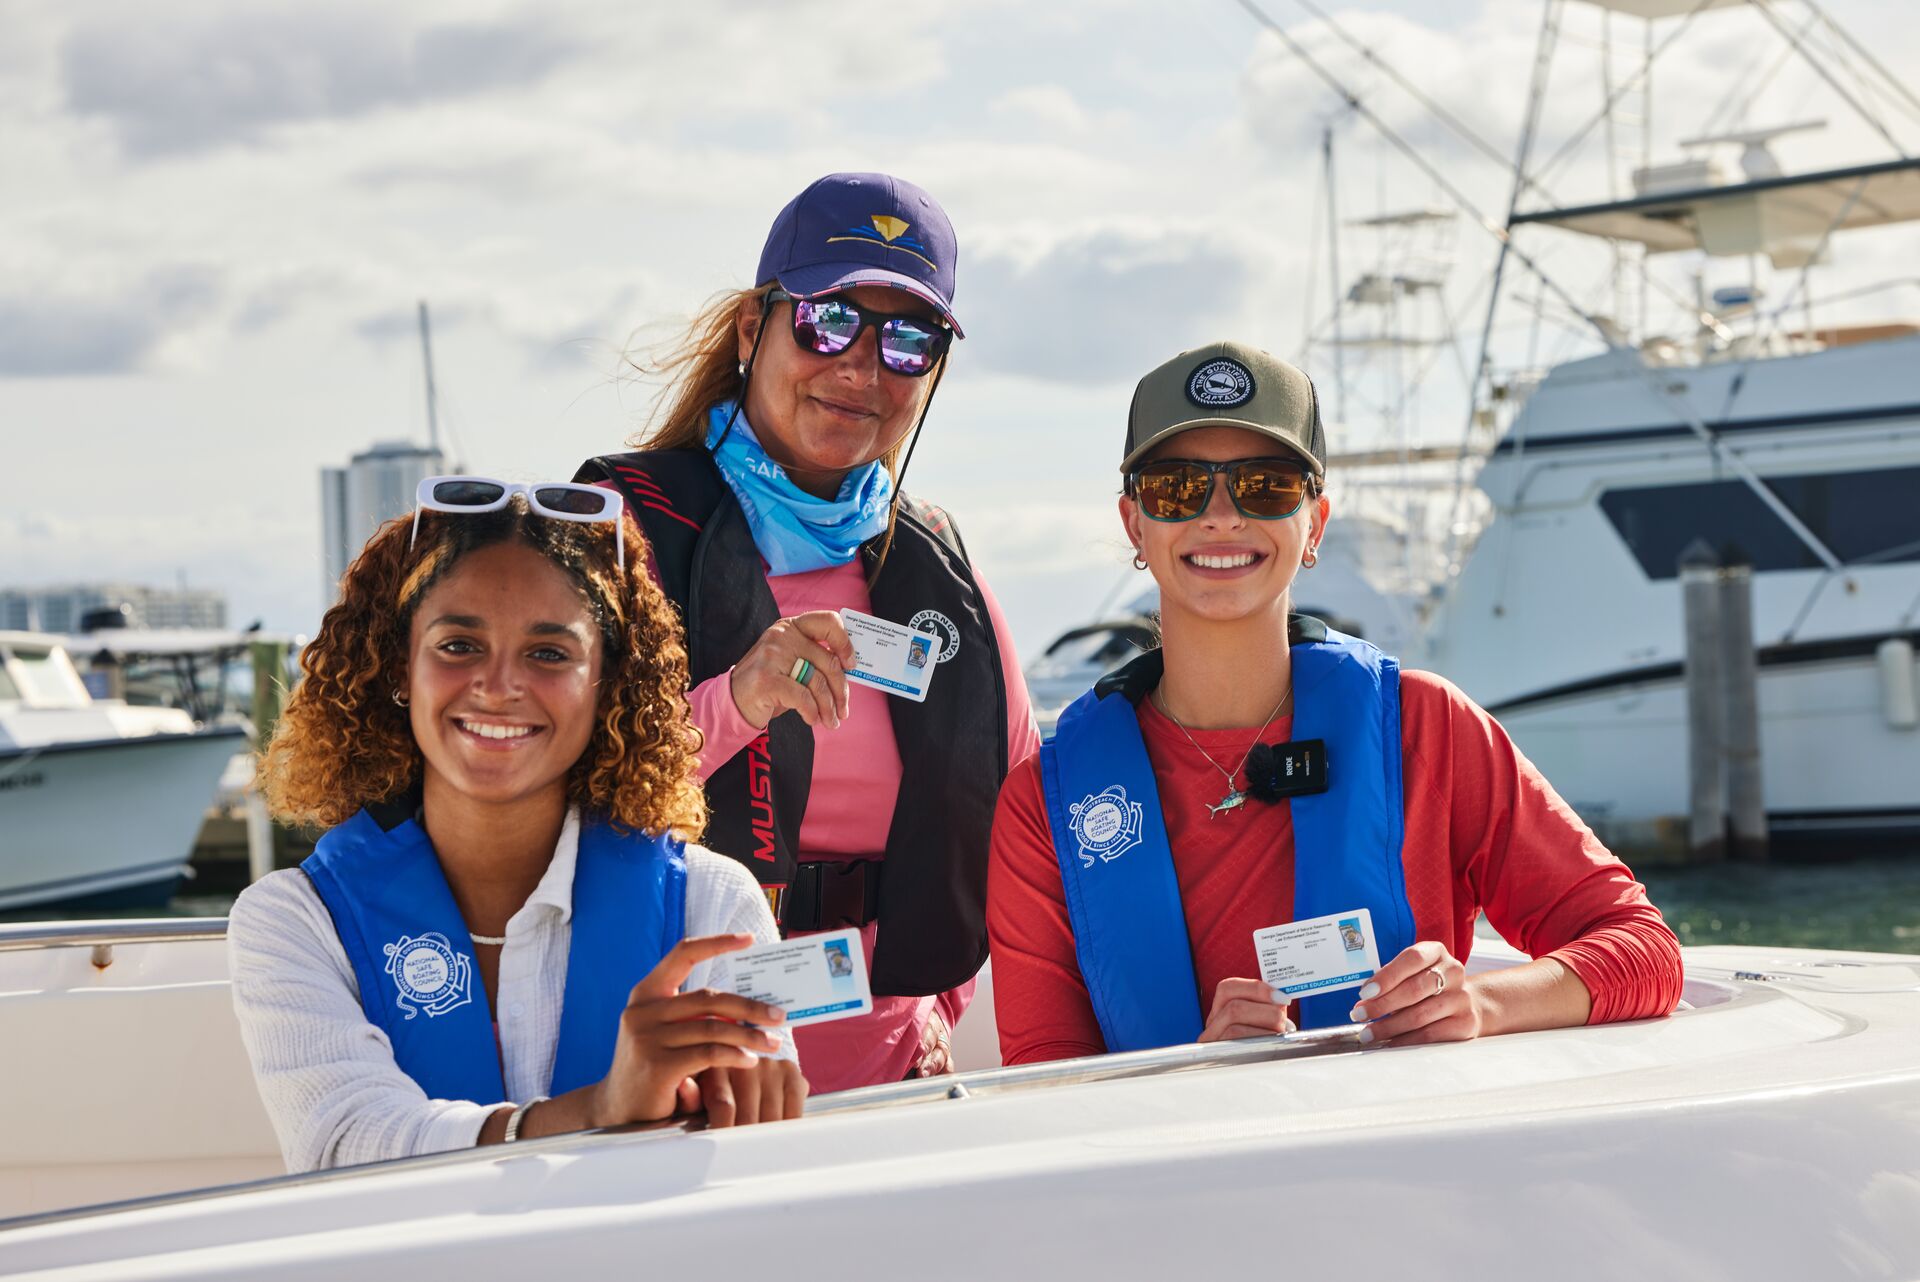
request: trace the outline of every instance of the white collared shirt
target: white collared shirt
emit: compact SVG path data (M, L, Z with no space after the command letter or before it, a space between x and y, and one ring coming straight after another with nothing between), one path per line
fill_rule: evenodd
M270 874L242 893L229 915L228 948L234 1005L261 1095L290 1171L302 1171L471 1147L496 1104L432 1099L396 1064L388 1037L363 1012L355 976L326 907L304 872L290 868ZM570 811L543 879L507 924L494 1005L508 1096L518 1102L548 1093L558 1039L571 935L572 889L579 837L578 815ZM779 936L764 895L745 866L698 846L688 845L685 936L745 931L769 943ZM686 987L731 990L731 959L724 957L694 967ZM790 1036L782 1056L793 1058Z

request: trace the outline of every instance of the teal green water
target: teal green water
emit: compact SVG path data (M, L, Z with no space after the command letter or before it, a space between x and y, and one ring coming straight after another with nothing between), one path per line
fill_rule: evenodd
M1753 944L1920 953L1920 854L1902 857L1813 865L1722 865L1686 868L1659 868L1640 871L1640 878L1684 945Z
M1646 870L1639 875L1683 944L1751 944L1833 948L1920 954L1920 854L1910 856L1815 865L1727 865ZM128 917L224 915L231 903L230 897L185 895L166 908L75 915ZM61 915L32 910L0 915L0 922L42 919Z

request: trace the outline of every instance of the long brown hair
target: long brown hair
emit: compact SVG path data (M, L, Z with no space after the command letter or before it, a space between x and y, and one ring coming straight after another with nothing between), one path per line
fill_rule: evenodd
M579 590L602 637L603 651L596 723L586 748L567 776L568 801L593 815L632 830L697 838L707 815L694 764L700 738L686 715L687 661L676 612L648 573L645 537L625 514L626 570L617 569L613 525L537 518L518 496L506 509L487 514L422 514L419 546L409 549L411 515L391 520L377 532L342 580L340 596L300 658L305 677L293 692L261 760L261 781L273 814L298 824L339 825L369 803L398 799L419 785L424 763L406 711L392 696L404 687L412 616L429 590L471 552L506 541L526 545L564 570Z

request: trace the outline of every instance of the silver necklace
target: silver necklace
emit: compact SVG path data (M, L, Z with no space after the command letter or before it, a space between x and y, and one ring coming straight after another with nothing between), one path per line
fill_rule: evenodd
M1247 801L1247 793L1235 784L1235 778L1245 766L1253 749L1257 745L1281 710L1290 702L1292 691L1290 682L1289 687L1254 737L1253 741L1233 771L1227 771L1204 749L1165 704L1163 696L1156 690L1156 704L1162 713L1179 728L1188 741L1225 779L1228 791L1220 803L1208 806L1211 819L1241 806Z

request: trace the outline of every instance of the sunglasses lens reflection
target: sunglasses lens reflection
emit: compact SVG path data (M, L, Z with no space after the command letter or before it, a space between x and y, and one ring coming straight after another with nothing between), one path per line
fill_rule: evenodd
M863 321L858 308L842 300L830 298L816 301L797 301L794 305L794 332L803 344L822 354L836 354L846 349L857 337Z
M883 325L881 333L881 355L886 365L897 372L916 375L928 372L940 352L942 331L909 320L891 319Z
M1136 494L1144 513L1153 520L1190 520L1204 510L1211 488L1211 474L1204 469L1186 463L1161 463L1142 468L1136 476Z
M589 493L582 490L555 486L536 489L534 493L537 501L544 507L553 511L582 516L599 515L607 509L610 492Z
M504 486L488 482L464 480L442 482L434 486L432 494L436 502L452 506L482 506L496 502L505 494Z
M1228 474L1235 501L1241 512L1255 518L1275 519L1290 515L1297 510L1305 496L1306 480L1302 469L1281 464L1253 462L1235 466Z

